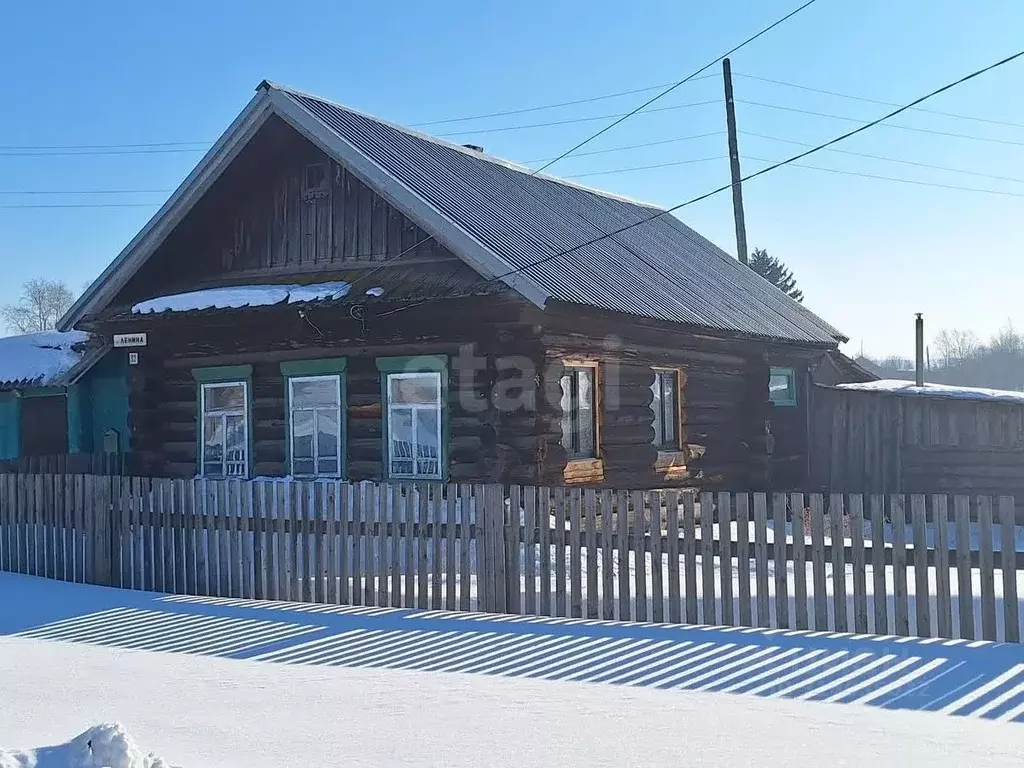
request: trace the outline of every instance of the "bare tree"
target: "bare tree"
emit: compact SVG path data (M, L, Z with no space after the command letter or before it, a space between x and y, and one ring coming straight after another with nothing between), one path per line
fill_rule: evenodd
M982 349L982 344L980 340L972 331L955 329L951 330L944 330L937 335L933 342L942 360L946 366L959 366L978 356Z
M18 302L0 307L0 314L9 329L17 333L31 333L53 329L60 318L73 304L75 297L69 287L62 281L42 278L35 278L25 282Z

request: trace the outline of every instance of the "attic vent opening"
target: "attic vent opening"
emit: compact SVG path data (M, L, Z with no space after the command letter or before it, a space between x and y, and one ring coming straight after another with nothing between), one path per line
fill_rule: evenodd
M484 148L482 146L473 144L462 144L463 147L482 154L484 152Z
M329 195L330 178L327 172L327 167L323 162L305 165L303 180L303 199L307 202Z

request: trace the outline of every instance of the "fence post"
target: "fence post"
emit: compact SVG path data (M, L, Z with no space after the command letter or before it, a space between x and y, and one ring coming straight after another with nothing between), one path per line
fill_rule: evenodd
M111 562L110 549L111 509L110 488L106 478L89 475L85 479L85 495L89 509L89 513L86 518L86 526L91 529L85 540L90 551L87 555L87 562L91 565L89 583L100 585L111 585Z
M488 485L485 490L485 504L491 543L490 552L492 558L490 562L492 585L489 591L493 602L489 609L494 612L503 613L507 611L507 602L506 598L509 588L506 577L506 561L504 527L505 516L504 489L501 485Z

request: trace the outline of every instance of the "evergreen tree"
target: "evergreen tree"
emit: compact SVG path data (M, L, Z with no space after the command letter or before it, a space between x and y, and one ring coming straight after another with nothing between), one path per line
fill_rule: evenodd
M748 266L759 275L780 289L796 301L802 302L803 292L796 288L796 281L792 273L782 261L772 256L765 249L754 249L749 258Z

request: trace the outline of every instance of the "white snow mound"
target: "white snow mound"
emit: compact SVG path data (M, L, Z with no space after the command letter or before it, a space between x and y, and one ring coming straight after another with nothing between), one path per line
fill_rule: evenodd
M0 768L171 768L166 762L152 754L144 755L121 724L103 724L91 728L66 744L21 752L0 750Z

